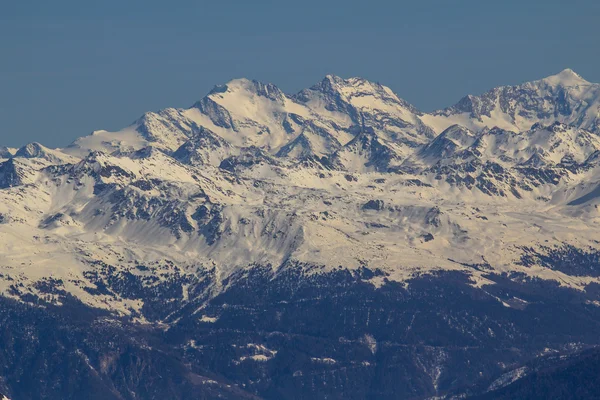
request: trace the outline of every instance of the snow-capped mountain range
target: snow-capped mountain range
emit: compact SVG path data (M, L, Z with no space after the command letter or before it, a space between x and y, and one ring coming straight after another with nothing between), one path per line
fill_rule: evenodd
M354 270L364 267L383 271L386 280L402 281L438 270L467 272L474 288L492 284L485 276L490 271L547 280L580 290L600 279L596 273L570 273L546 266L542 260L552 249L575 248L585 253L598 251L600 185L600 84L589 83L570 69L538 81L493 89L480 96L468 96L452 107L430 113L421 112L381 84L358 78L344 79L329 74L321 82L292 96L271 85L240 78L217 87L189 108L149 112L118 132L96 131L61 149L50 149L34 142L19 149L0 148L0 292L26 302L30 294L60 302L65 292L92 306L144 318L144 297L113 291L107 283L116 273L134 274L148 287L183 276L181 308L194 299L187 287L209 271L215 278L206 290L217 295L228 277L257 264L277 271L304 265L314 273L340 268ZM383 283L382 275L369 279L376 287Z

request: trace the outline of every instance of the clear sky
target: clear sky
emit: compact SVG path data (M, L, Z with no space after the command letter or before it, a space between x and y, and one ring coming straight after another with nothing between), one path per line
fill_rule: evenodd
M312 85L329 73L344 77L361 76L390 86L398 95L425 111L453 104L466 93L477 94L500 84L514 84L547 76L569 67L590 81L600 82L600 1L596 0L394 0L330 0L274 1L258 0L166 1L106 0L94 2L78 0L0 0L0 144L15 147L35 140L49 146L64 146L77 137L98 129L114 130L128 125L144 112L169 107L188 107L216 85L240 76L274 83L289 94Z

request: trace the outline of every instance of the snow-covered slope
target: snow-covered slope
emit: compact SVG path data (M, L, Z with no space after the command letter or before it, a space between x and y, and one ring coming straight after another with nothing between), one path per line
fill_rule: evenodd
M418 160L426 164L432 165L436 163L448 164L453 162L469 160L475 157L486 161L496 161L503 165L522 165L543 166L569 163L574 165L584 163L591 156L600 149L600 137L594 133L578 128L556 122L546 127L536 123L531 129L520 132L514 132L495 127L490 129L486 128L479 132L475 133L460 125L454 125L448 128L432 141L413 155L409 161Z
M454 106L423 116L422 121L439 132L454 124L463 125L473 130L496 127L516 131L527 130L537 123L548 125L556 121L588 130L596 133L600 133L600 84L588 82L572 70L566 69L558 74L543 79L514 86L504 86L493 89L480 96L467 95Z
M173 281L173 276L198 276L209 271L219 278L210 289L218 294L220 281L249 266L258 265L279 269L300 263L326 270L368 267L383 270L391 280L401 280L436 270L461 270L470 276L475 287L491 283L485 277L488 270L550 280L579 289L600 279L592 274L571 275L538 263L524 264L525 248L542 252L566 246L598 252L600 177L597 107L599 88L567 70L556 76L518 86L494 89L481 97L468 97L456 106L433 114L423 114L382 85L357 78L344 79L329 75L318 84L295 95L286 95L274 85L239 78L218 87L188 109L148 112L132 125L118 132L99 131L79 139L66 149L49 149L35 143L4 153L0 169L0 290L6 295L22 299L28 294L41 294L40 283L50 278L61 282L60 288L90 305L140 315L145 298L102 291L100 268L144 278L148 285ZM140 263L162 267L136 269ZM471 268L485 263L486 269Z
M168 108L159 112L148 112L128 127L116 132L110 132L102 130L94 132L90 135L79 138L64 150L66 153L81 157L92 151L112 152L119 150L123 151L140 149L151 143L156 147L168 151L174 151L185 142L195 126L195 122L187 118L182 110Z
M189 139L176 150L172 156L176 159L184 163L192 165L208 165L219 166L223 160L233 155L238 153L234 146L222 138L211 131L203 127L195 128L189 135Z
M175 151L188 140L199 127L203 127L238 148L256 146L272 154L301 159L311 156L321 156L333 153L353 138L358 128L365 124L375 129L386 141L394 142L404 157L434 136L434 132L421 121L422 114L412 106L398 97L387 87L358 78L344 79L329 75L320 83L293 96L288 96L274 85L246 79L235 79L224 85L217 86L206 96L186 110L169 109L147 113L128 127L118 132L96 131L92 135L80 138L65 150L69 154L81 156L92 150L111 152L117 150L136 150L150 144L167 152Z
M289 157L293 159L304 159L314 157L322 157L328 155L337 150L342 146L337 138L335 130L317 121L307 121L303 126L300 135L285 145L277 152L277 156L282 157Z
M402 159L401 152L398 147L394 142L389 142L376 133L374 129L370 127L363 127L351 141L334 153L331 157L331 165L339 169L354 172L365 172L372 171L387 172L400 165Z
M401 99L388 88L378 83L373 83L361 78L343 79L329 74L322 82L297 94L294 98L310 107L324 119L331 119L340 127L362 126L366 125L376 130L388 140L397 143L406 153L410 153L414 148L425 143L434 136L434 132L428 127L424 125L420 118L423 114L413 106ZM342 138L337 139L344 144L349 141Z

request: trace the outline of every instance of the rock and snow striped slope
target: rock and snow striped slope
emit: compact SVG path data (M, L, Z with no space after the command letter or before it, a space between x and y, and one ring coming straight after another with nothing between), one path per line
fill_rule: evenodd
M594 272L573 274L550 267L530 255L531 248L541 255L569 245L588 255L597 251L600 193L598 120L599 88L568 69L555 76L517 86L497 88L479 97L468 97L455 106L432 114L422 113L384 86L361 79L327 76L321 83L290 96L274 86L240 78L218 87L188 109L170 109L148 113L119 132L96 131L63 149L49 149L35 142L17 150L5 149L0 166L0 290L6 295L23 299L32 294L59 298L65 291L92 305L125 313L140 312L144 298L123 297L102 289L100 269L133 273L149 286L181 280L181 290L205 270L221 279L256 263L277 268L301 264L327 269L371 267L385 271L389 279L402 280L434 270L462 270L471 275L474 286L488 285L485 269L549 279L580 289L600 279ZM58 289L48 294L48 281Z

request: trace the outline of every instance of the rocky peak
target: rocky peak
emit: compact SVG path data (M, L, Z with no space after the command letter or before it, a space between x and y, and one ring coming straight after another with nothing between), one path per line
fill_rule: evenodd
M183 115L182 111L172 108L168 108L158 112L147 112L139 119L134 124L136 131L140 133L144 139L161 147L172 151L186 139L195 124L189 119Z
M277 157L288 157L300 159L325 156L339 149L341 145L337 139L322 125L311 121L306 123L303 127L302 133L278 151Z
M371 171L388 172L390 168L398 165L402 159L401 155L384 139L379 136L372 127L362 127L359 132L353 139L334 154L331 163L335 168L360 172Z
M419 113L416 108L404 100L399 98L389 87L384 86L377 82L373 82L363 78L358 77L354 77L346 79L333 75L327 75L321 82L311 87L300 92L296 97L302 101L306 101L313 96L315 92L327 97L338 98L351 104L353 103L352 98L371 97L376 101L384 101L394 103L408 109L412 112ZM353 104L361 109L367 104Z
M224 85L215 86L208 94L209 97L224 97L230 95L253 96L257 96L264 97L273 101L280 102L284 102L285 98L285 94L275 85L271 83L265 83L255 80L251 80L244 78L237 79L233 79Z
M227 157L233 154L234 150L233 146L228 142L207 128L201 127L195 127L190 135L190 139L181 146L173 153L172 157L183 163L193 165L207 164L217 166Z
M418 151L417 156L418 157L430 163L434 163L444 158L449 158L457 152L473 145L477 139L477 135L468 129L460 125L453 125L444 131L428 144L423 147Z
M32 158L41 158L47 155L48 153L46 148L40 144L36 142L32 142L18 149L16 153L15 152L15 157Z

